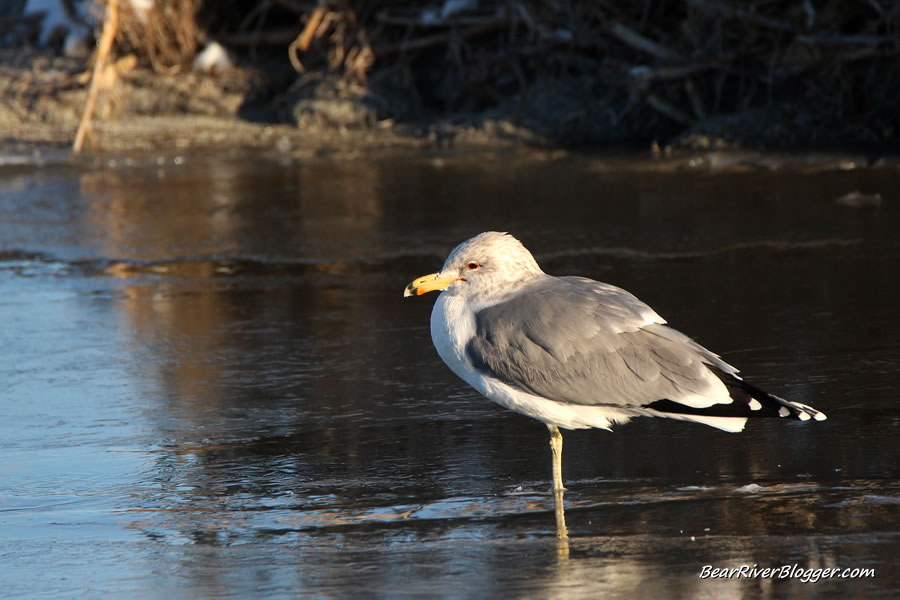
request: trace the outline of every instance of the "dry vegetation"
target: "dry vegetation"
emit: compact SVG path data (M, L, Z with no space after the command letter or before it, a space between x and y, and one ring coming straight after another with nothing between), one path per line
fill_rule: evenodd
M409 121L438 116L475 120L486 114L500 115L564 142L641 141L704 134L771 145L886 144L896 140L900 81L900 3L884 0L685 0L677 2L658 0L479 0L388 1L216 0L157 0L151 19L139 19L124 6L116 39L119 53L134 53L158 74L188 68L197 49L212 38L238 53L241 65L292 65L294 74L280 90L282 104L322 91L325 79L345 97L362 98L374 105L377 120Z

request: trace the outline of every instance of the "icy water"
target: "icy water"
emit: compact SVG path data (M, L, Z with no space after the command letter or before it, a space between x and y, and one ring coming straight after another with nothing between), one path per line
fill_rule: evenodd
M177 157L76 165L65 161L0 165L0 595L7 598L199 598L398 597L483 598L895 598L900 596L900 344L900 170L893 162L867 167L840 159L781 165L773 159L721 170L722 156L675 164L606 158L455 156L300 162L259 158ZM552 274L581 274L626 287L685 332L738 366L750 382L827 412L825 423L757 421L735 435L688 423L642 420L608 431L565 432L564 468L569 545L562 549L555 536L546 427L490 404L450 374L431 346L428 323L433 297L401 298L408 281L439 268L448 250L471 235L490 228L514 232ZM769 577L700 578L704 568L742 567L783 569L874 569L874 577Z

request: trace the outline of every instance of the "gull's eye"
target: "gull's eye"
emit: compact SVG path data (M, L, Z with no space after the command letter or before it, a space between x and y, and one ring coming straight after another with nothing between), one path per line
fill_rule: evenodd
M480 265L476 262L472 261L474 262L470 262L466 265L467 269L474 270L472 269L477 269Z

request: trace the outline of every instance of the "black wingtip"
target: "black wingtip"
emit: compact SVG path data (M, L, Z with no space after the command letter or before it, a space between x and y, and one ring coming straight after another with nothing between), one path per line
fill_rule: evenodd
M716 372L738 404L745 403L749 411L748 417L766 417L791 418L803 421L812 420L822 421L827 418L825 414L805 404L784 399L764 391L731 374Z
M667 399L656 401L645 407L666 413L719 417L757 418L791 418L803 421L812 420L822 421L827 418L825 414L807 405L783 399L762 390L729 373L711 369L725 385L733 401L728 404L716 404L703 408L690 407Z

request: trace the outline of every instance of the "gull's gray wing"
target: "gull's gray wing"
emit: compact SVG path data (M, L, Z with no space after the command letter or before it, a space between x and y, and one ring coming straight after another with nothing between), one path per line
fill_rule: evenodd
M583 278L546 276L505 301L485 308L475 314L476 332L465 350L477 369L517 389L559 402L583 405L606 405L620 407L648 407L659 400L705 414L710 406L733 403L721 377L739 382L734 368L681 333L668 327L651 308L621 288ZM667 405L663 410L673 412Z

